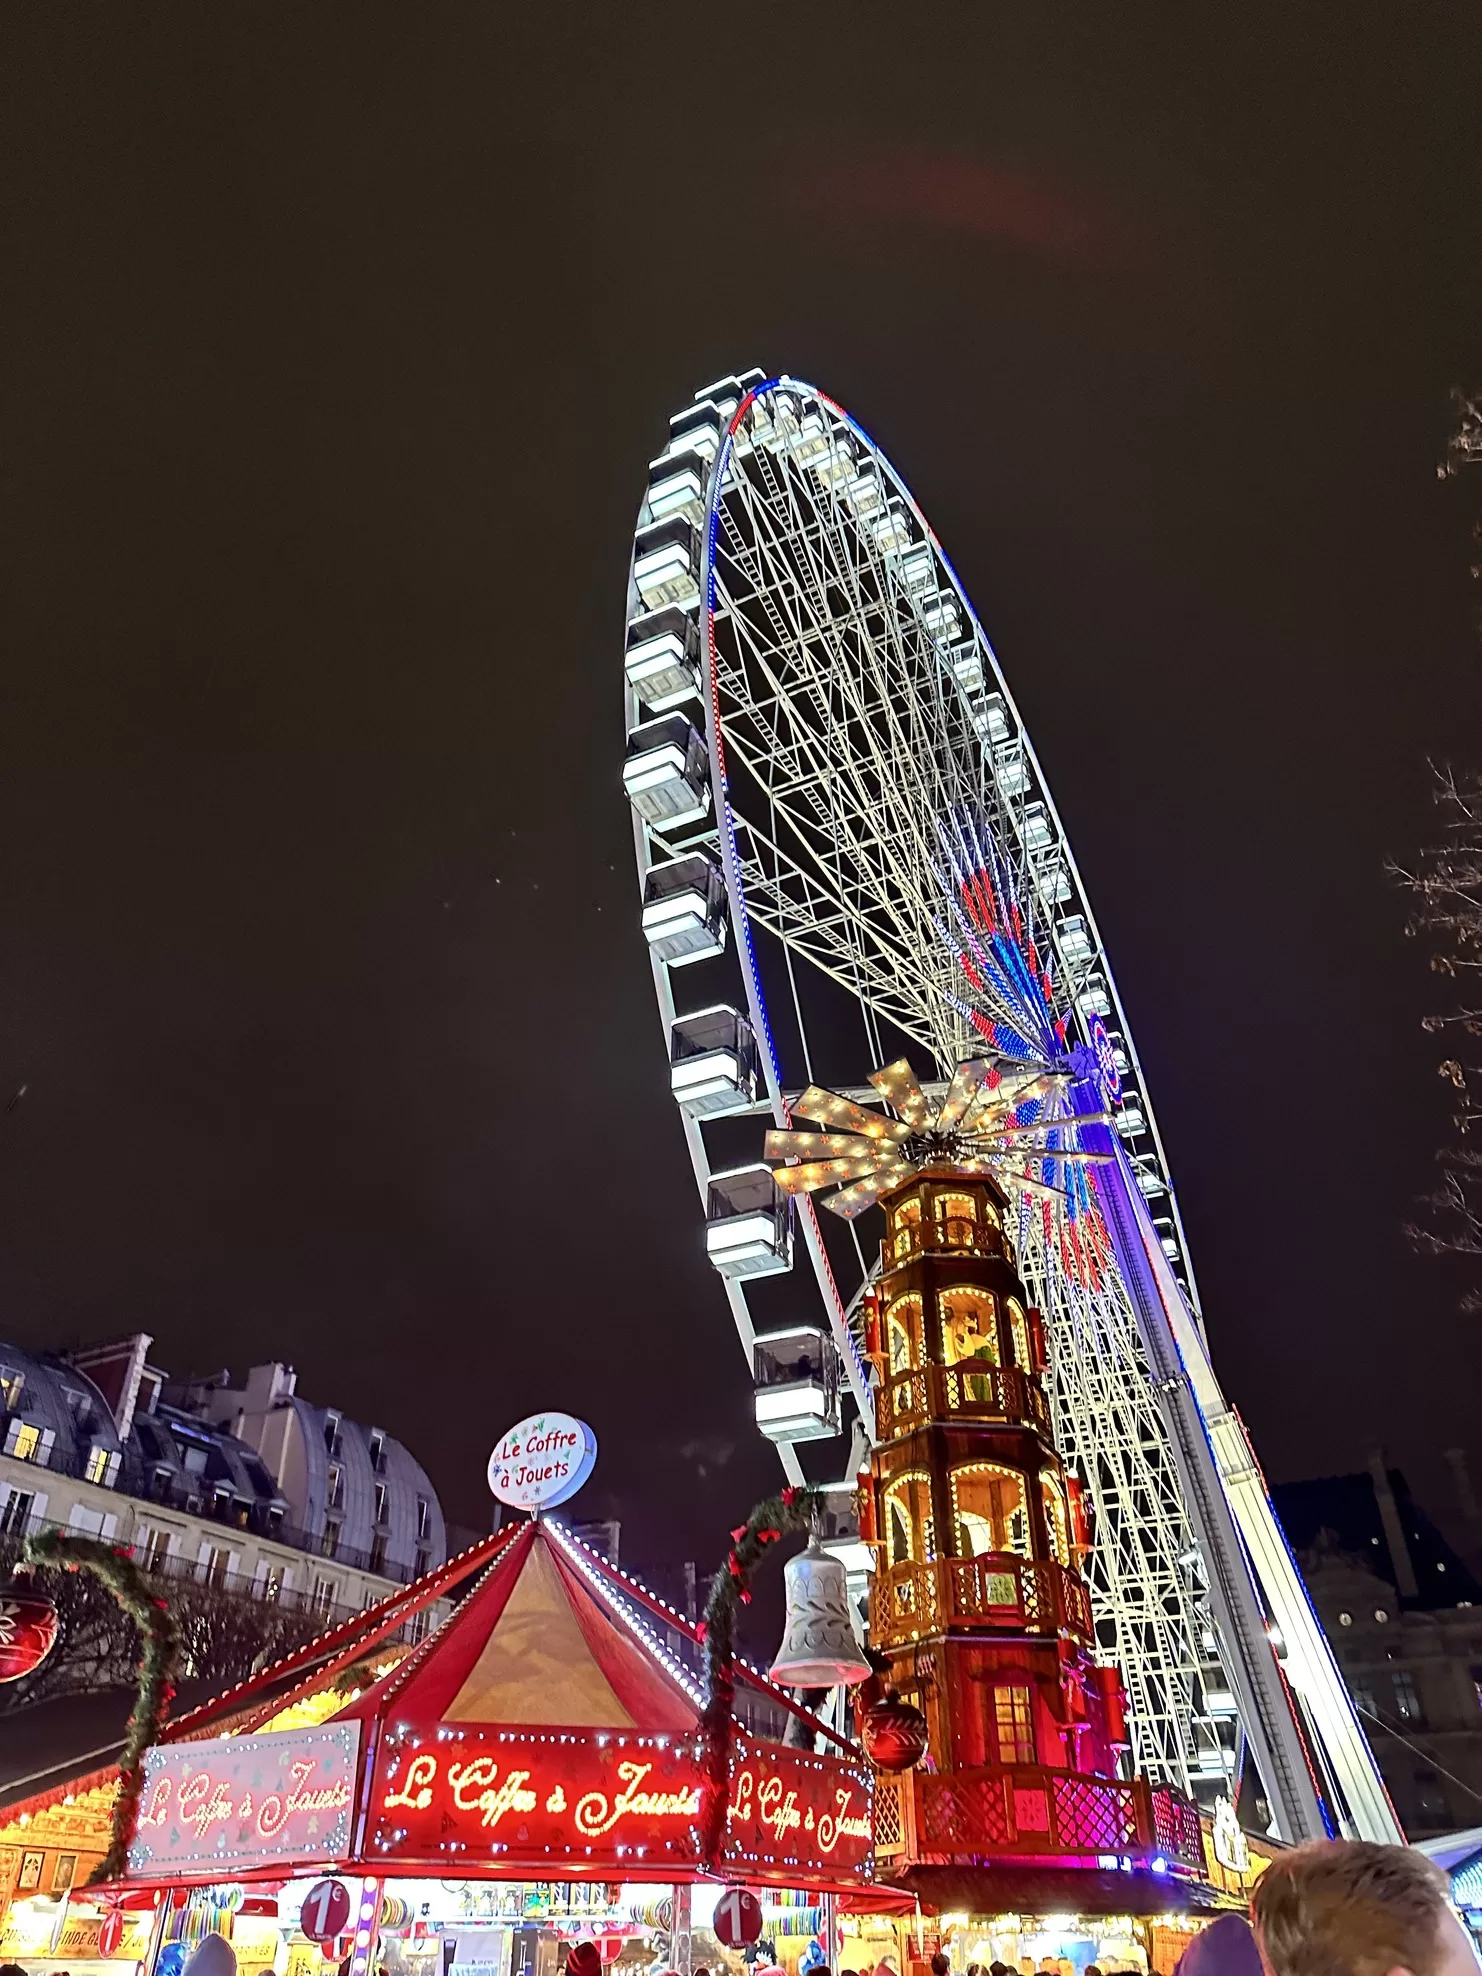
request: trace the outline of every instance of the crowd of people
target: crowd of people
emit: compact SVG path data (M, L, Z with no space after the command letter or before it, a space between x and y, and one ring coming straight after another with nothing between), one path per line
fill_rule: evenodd
M1153 1972L1151 1976L1478 1976L1482 1969L1473 1941L1452 1907L1446 1877L1426 1857L1405 1847L1357 1841L1321 1841L1298 1847L1274 1860L1256 1883L1249 1917L1225 1913L1192 1938L1172 1972ZM1027 1957L1016 1969L1000 1961L970 1964L956 1976L1066 1976L1066 1966L1047 1956L1038 1967ZM566 1976L600 1976L600 1960L593 1946L581 1943L567 1956ZM900 1976L888 1960L864 1971L841 1969L838 1976ZM931 1976L954 1976L950 1956L939 1951L930 1958ZM1092 1963L1078 1976L1119 1976ZM808 1976L831 1976L826 1964L816 1964Z

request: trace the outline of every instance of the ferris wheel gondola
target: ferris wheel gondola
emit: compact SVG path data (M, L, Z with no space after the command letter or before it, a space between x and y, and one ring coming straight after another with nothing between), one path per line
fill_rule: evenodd
M1375 1835L1392 1812L1264 1495L1243 1433L1213 1380L1171 1179L1129 1028L1069 843L996 658L951 565L904 482L858 424L814 386L753 372L698 393L652 466L631 560L625 666L628 738L623 781L634 810L642 911L678 1105L705 1208L707 1242L756 1381L756 1418L798 1480L801 1443L873 1434L873 1393L854 1322L872 1265L858 1226L882 1174L859 1147L913 1128L908 1082L934 1120L948 1115L967 1063L1016 1095L993 1113L993 1158L1018 1204L1020 1265L1043 1305L1052 1340L1056 1426L1097 1514L1092 1586L1100 1641L1123 1665L1140 1768L1185 1790L1228 1791L1247 1736L1283 1833L1320 1830L1316 1792L1267 1629L1276 1618L1327 1769L1323 1781L1351 1824ZM821 1217L790 1159L836 1167L835 1215ZM794 1111L818 1122L823 1098L841 1106L811 1151L795 1132ZM879 1083L896 1059L906 1081Z

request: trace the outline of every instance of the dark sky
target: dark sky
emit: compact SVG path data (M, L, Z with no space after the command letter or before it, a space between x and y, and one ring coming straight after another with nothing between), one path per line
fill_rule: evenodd
M1399 1226L1428 1177L1446 1106L1418 1020L1433 990L1382 866L1428 830L1427 753L1482 764L1480 658L1469 636L1465 496L1435 483L1451 384L1482 373L1482 24L1473 7L1279 9L403 6L19 6L2 21L4 734L0 1080L25 1100L0 1120L0 1333L37 1346L146 1328L176 1370L289 1358L309 1395L390 1427L425 1460L455 1517L487 1515L481 1469L496 1434L533 1405L566 1404L595 1423L604 1451L583 1509L623 1514L632 1555L710 1558L777 1469L748 1428L749 1389L702 1239L639 935L620 768L623 574L646 462L697 385L752 363L814 379L855 412L902 468L964 577L1032 729L1107 938L1179 1183L1218 1365L1278 1479L1355 1466L1381 1435L1424 1490L1448 1441L1477 1443L1474 1321L1457 1315L1455 1274L1408 1256Z

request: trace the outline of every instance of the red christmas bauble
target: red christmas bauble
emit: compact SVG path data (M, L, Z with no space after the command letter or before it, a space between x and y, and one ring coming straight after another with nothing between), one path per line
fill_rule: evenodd
M17 1680L33 1672L46 1658L55 1644L59 1630L58 1613L51 1601L40 1597L0 1592L0 1683Z
M890 1690L864 1712L859 1725L860 1740L867 1756L879 1769L894 1772L912 1768L924 1755L928 1747L928 1727L924 1716L919 1709L901 1700Z

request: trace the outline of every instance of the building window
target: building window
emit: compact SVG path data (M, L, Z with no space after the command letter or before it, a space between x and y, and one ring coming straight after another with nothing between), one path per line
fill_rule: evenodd
M320 1547L322 1555L331 1558L335 1556L340 1535L341 1525L336 1522L326 1523L322 1537Z
M19 1404L25 1384L25 1372L0 1364L0 1402L6 1411L13 1411Z
M975 1241L976 1205L972 1197L967 1195L941 1193L934 1196L934 1212L946 1244L955 1247L971 1247Z
M944 1362L949 1365L971 1360L996 1366L1001 1362L995 1315L995 1299L990 1292L970 1286L956 1286L941 1293L939 1297Z
M369 1449L372 1468L377 1473L384 1473L386 1466L386 1436L384 1430L373 1428L369 1434Z
M1004 1764L1029 1765L1035 1762L1031 1693L1023 1686L999 1686L994 1689L994 1710L999 1762Z
M1051 1470L1041 1471L1040 1481L1042 1498L1052 1557L1064 1567L1069 1568L1071 1562L1068 1528L1068 1515L1063 1485L1059 1477Z
M85 1469L86 1479L99 1485L111 1487L114 1481L119 1463L118 1455L104 1447L96 1446L89 1451Z
M1033 1370L1027 1321L1023 1308L1015 1298L1007 1298L1006 1303L1014 1362L1021 1370Z
M155 1573L162 1570L169 1555L170 1533L162 1529L152 1529L145 1527L141 1541L135 1547L144 1570Z
M21 1460L39 1460L41 1429L30 1422L18 1421L12 1424L10 1443L6 1452Z
M30 1524L35 1500L34 1493L12 1489L0 1510L0 1535L17 1535L26 1533Z
M911 1254L918 1243L921 1208L919 1199L913 1199L904 1203L895 1211L893 1225L894 1229L893 1250L895 1259L899 1260Z
M326 1450L332 1456L338 1455L341 1424L341 1417L336 1413L331 1412L326 1415L323 1428Z
M329 1578L316 1576L310 1600L311 1607L322 1617L327 1617L335 1604L337 1588L335 1581Z
M953 1469L950 1477L957 1556L968 1557L1007 1552L1027 1558L1032 1555L1023 1479L1018 1472L992 1462L972 1462Z
M416 1535L419 1542L426 1540L430 1534L430 1505L428 1499L420 1495L416 1498Z
M1412 1725L1420 1725L1424 1719L1420 1698L1411 1674L1405 1669L1397 1669L1392 1672L1395 1708L1401 1720Z
M285 1566L280 1562L269 1562L266 1566L261 1591L261 1595L265 1602L275 1604L280 1602L284 1588L285 1576Z
M372 1574L379 1576L385 1576L387 1548L387 1539L385 1533L377 1531L373 1536L369 1554L369 1569Z
M374 1488L374 1522L378 1527L387 1521L387 1510L388 1496L387 1485L383 1482L377 1482Z
M219 1590L225 1585L231 1574L230 1552L226 1546L208 1546L201 1565L201 1582Z
M932 1561L934 1557L934 1525L931 1511L929 1478L926 1471L911 1471L892 1480L885 1490L887 1564L891 1566L916 1561Z
M423 1550L417 1550L415 1564L415 1577L419 1578L426 1575L431 1566L431 1557L430 1552Z
M344 1472L341 1466L332 1463L328 1470L328 1485L327 1506L332 1509L342 1508L344 1500Z
M891 1376L919 1368L922 1361L921 1334L921 1297L911 1294L896 1299L889 1305L886 1315L886 1338L888 1369Z

